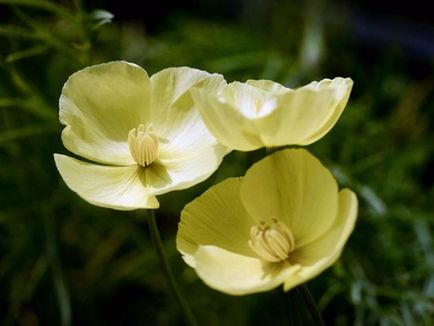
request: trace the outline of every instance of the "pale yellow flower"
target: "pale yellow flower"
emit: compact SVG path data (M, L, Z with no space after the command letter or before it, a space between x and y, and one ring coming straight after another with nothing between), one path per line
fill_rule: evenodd
M264 80L249 80L245 83L235 82L228 84L219 92L212 93L199 89L192 89L193 98L207 126L217 139L221 143L229 148L244 151L254 150L263 147L270 147L290 145L308 145L323 137L334 125L346 106L353 84L351 78L336 78L332 80L326 79L319 82L313 82L300 88L293 90L272 81Z
M86 160L82 160L55 153L55 163L66 184L81 197L94 205L122 210L128 210L140 208L157 208L159 204L155 196L171 191L189 187L206 179L216 170L227 151L208 131L193 104L189 89L194 86L199 86L205 89L214 90L222 86L223 76L185 67L164 69L149 78L146 71L134 64L118 61L89 67L73 74L64 85L60 99L60 122L66 126L61 134L64 147Z
M317 159L304 149L287 149L274 153L252 166L243 178L230 178L214 186L186 206L182 212L177 238L177 248L181 252L186 263L195 269L198 275L206 284L215 289L233 295L240 295L269 290L283 284L286 291L316 276L334 263L340 255L346 242L354 227L357 213L357 199L354 193L348 189L339 190L335 180L332 175Z

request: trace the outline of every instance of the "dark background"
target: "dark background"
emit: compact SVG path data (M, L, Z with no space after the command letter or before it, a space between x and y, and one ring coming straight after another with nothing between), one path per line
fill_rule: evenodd
M262 0L228 1L147 1L143 11L136 1L0 1L0 322L5 325L183 325L180 313L167 288L140 212L120 212L94 207L80 199L65 186L54 165L52 153L67 153L60 141L61 126L57 119L59 91L70 74L88 65L119 59L138 63L151 74L166 67L186 65L224 74L227 80L272 79L291 87L328 77L351 77L355 82L349 105L333 130L321 140L308 148L332 170L342 187L347 186L355 190L360 200L358 223L338 263L308 284L328 325L434 325L434 218L433 213L434 185L434 22L427 2L415 1L400 4L394 1L268 1ZM292 293L283 293L280 288L266 293L240 297L227 296L206 287L182 261L174 243L179 214L184 205L215 183L229 176L241 176L251 164L266 154L261 150L249 153L232 152L209 180L190 189L160 196L161 206L157 218L171 263L181 287L201 324L212 325L296 325L299 317L306 324L310 319L299 299ZM291 310L291 302L295 303L299 316Z

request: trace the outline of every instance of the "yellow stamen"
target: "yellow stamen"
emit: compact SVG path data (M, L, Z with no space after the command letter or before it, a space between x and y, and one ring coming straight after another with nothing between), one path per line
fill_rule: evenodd
M269 262L278 262L289 259L289 255L295 248L295 242L291 231L286 225L276 219L272 219L271 223L260 222L260 224L251 227L249 245L252 249L260 258Z
M140 166L144 167L148 166L153 163L157 156L158 152L158 138L155 134L152 129L152 125L149 125L145 128L144 124L140 124L137 129L135 128L129 131L128 136L128 143L131 154L134 159Z

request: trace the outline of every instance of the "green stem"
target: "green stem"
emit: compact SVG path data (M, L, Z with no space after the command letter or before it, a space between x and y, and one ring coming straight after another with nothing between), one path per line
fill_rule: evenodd
M173 293L180 308L184 315L184 318L187 324L191 326L196 326L198 325L187 303L183 297L178 287L172 271L165 253L163 245L158 228L156 221L154 210L148 210L148 223L152 241L154 245L158 255L160 262L165 274L170 287L171 292Z
M303 284L297 287L297 289L298 293L305 303L314 321L315 325L321 326L325 326L325 324L323 320L320 312L308 288L305 284Z

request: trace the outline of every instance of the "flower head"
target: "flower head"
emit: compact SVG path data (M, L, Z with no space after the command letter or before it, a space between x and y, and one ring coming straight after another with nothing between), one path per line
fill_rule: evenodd
M335 180L331 174L317 159L304 149L287 149L274 153L252 166L243 178L230 178L214 186L186 206L182 212L177 238L177 246L187 264L194 268L201 279L211 287L229 294L239 295L269 290L283 284L286 291L314 277L333 264L338 258L355 224L357 212L357 198L351 190L345 189L339 191Z
M272 81L264 80L249 80L245 83L235 82L228 84L218 92L213 93L197 89L191 91L195 102L207 126L220 143L230 148L243 151L249 151L264 147L271 147L289 145L307 145L316 141L325 135L334 125L346 106L353 84L352 80L348 78L336 78L332 80L326 79L319 82L313 82L300 88L293 90Z
M136 65L119 61L89 67L73 74L64 85L60 99L60 122L66 126L61 133L64 146L73 153L85 159L86 161L55 153L55 163L66 184L79 195L90 203L100 206L123 210L142 208L157 208L159 204L155 196L174 190L186 188L204 180L216 170L227 151L208 131L193 103L189 90L193 86L215 91L223 86L223 76L185 67L164 69L149 78L145 70Z

